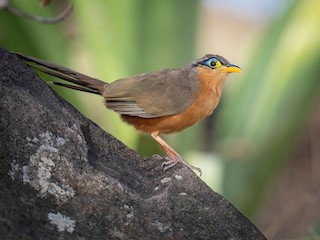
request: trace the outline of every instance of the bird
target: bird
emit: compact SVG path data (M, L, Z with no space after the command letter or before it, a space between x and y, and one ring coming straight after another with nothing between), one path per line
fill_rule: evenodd
M222 56L214 54L208 54L201 58L178 68L158 70L116 80L110 83L88 76L65 67L54 64L44 60L19 53L14 53L31 66L45 73L69 82L51 82L56 85L85 92L101 95L104 99L105 106L110 109L120 114L123 121L144 133L148 133L162 148L166 154L166 161L162 163L163 170L165 171L173 167L178 163L182 163L191 169L199 172L201 177L202 172L200 168L193 166L183 159L180 154L167 144L159 135L162 134L168 134L180 132L189 127L197 123L213 113L219 103L225 81L230 73L240 73L241 69L239 66L232 64Z

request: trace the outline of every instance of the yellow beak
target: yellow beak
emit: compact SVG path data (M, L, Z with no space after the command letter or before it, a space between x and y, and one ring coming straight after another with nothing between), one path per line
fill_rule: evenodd
M232 64L227 65L222 67L223 68L222 70L229 73L240 73L242 72L240 67L237 66Z

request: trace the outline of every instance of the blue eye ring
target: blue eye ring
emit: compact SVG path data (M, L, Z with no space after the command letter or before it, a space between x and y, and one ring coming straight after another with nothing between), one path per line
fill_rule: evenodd
M211 68L216 68L221 66L222 65L220 61L216 58L211 58L207 60L204 62L205 65Z

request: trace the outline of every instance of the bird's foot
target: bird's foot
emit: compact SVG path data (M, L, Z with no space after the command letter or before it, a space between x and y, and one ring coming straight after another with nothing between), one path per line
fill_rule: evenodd
M189 169L194 170L199 172L200 176L202 175L202 170L200 168L193 166L184 160L183 160L181 156L171 159L168 157L164 158L168 161L162 163L163 170L166 171L171 168L175 166L176 164L180 162L187 166Z
M160 165L162 166L164 171L166 171L171 168L175 166L179 161L173 160L171 160L167 157L165 157L165 160L168 160L164 162Z
M189 169L198 171L200 174L201 177L202 173L202 172L200 168L196 167L193 166L184 160L182 158L177 152L166 143L163 139L159 137L159 132L153 132L151 135L154 140L157 141L166 153L168 157L166 159L167 161L162 164L163 170L165 171L173 167L179 162L180 162L187 166ZM159 158L159 155L153 155L153 157Z
M161 160L167 160L160 165L163 167L163 171L165 171L175 166L179 161L171 160L170 161L169 157L165 156L167 157L164 157L158 154L154 154L153 156L152 154L152 158L155 158Z

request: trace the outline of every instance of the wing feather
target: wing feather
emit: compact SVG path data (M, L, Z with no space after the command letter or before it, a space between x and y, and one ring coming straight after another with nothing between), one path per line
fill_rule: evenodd
M110 84L104 86L105 88L102 95L105 97L107 107L121 114L146 118L152 118L172 115L180 113L190 106L197 93L198 85L197 71L193 69L191 65L187 65L178 69L164 70L156 72L147 73L133 77L118 80Z
M138 116L144 118L154 118L158 116L153 114L145 112L145 110L137 105L137 103L133 100L130 101L126 100L123 101L119 100L106 100L105 104L107 108L111 109L119 113L120 114L134 116Z

